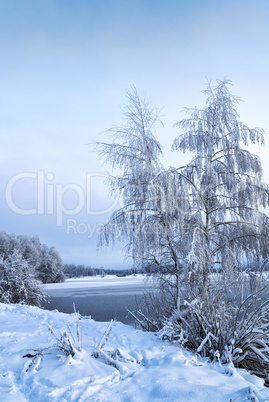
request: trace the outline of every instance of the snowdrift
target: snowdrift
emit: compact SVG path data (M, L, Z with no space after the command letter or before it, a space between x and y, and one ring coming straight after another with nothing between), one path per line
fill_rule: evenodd
M69 327L72 333L76 334L76 322L74 314L64 314L57 311L52 312L29 306L0 304L0 400L5 401L118 401L150 401L154 400L171 401L217 401L221 402L250 400L255 401L269 401L269 389L264 387L262 379L251 375L244 371L217 363L213 364L167 342L161 341L156 334L144 332L118 322L113 322L112 330L104 347L104 353L94 357L94 353L109 324L96 322L87 317L81 317L80 326L82 337L82 350L77 352L73 357L67 356L55 345L56 339L48 329L49 325L56 335L60 337L60 331ZM104 356L109 356L108 361Z

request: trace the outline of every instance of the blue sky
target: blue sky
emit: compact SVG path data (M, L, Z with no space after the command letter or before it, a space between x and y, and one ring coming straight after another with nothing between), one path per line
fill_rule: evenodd
M62 226L57 226L56 214L42 213L24 216L14 212L6 200L6 187L14 175L44 172L44 187L54 193L54 207L56 202L56 186L73 185L85 190L87 173L105 172L108 166L103 166L89 144L104 137L103 133L106 128L121 123L121 107L125 101L125 90L132 85L149 96L154 104L163 109L165 127L158 130L157 137L165 147L165 164L180 164L180 155L169 154L172 140L178 133L171 125L183 117L182 107L204 107L203 89L206 79L214 80L226 76L234 82L233 92L245 100L238 109L241 119L250 126L261 126L269 133L268 101L269 85L269 4L267 0L191 1L76 0L0 1L0 131L1 135L0 186L1 228L9 232L36 234L49 245L55 245L62 255L64 262L82 263L95 266L125 266L118 246L96 253L96 235L88 239L88 234L67 233L66 218L75 219L78 224L90 224L90 230L96 231L109 217L109 212L98 215L87 215L85 208L78 215L65 217ZM29 177L17 181L13 188L14 203L24 209L34 209L37 201L37 181ZM96 211L108 210L113 203L101 178L95 177L91 183L92 208ZM265 171L265 180L269 182L268 144L263 150L254 149L261 156ZM74 208L76 204L76 193L69 190L64 195L65 207Z

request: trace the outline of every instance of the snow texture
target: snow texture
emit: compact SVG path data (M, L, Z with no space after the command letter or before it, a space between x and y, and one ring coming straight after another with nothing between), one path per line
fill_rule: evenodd
M245 370L237 369L217 363L213 365L205 360L187 351L160 340L156 334L144 332L118 322L113 322L111 333L97 359L93 356L103 339L108 323L95 322L85 316L79 321L82 334L82 351L78 351L72 358L54 347L55 340L48 329L49 325L57 335L69 326L72 332L76 334L76 322L74 314L64 314L57 311L52 312L29 306L0 304L0 400L5 402L40 401L150 401L154 400L169 401L239 401L269 401L269 389L264 387L262 379L248 374ZM110 356L106 362L104 356ZM42 349L43 354L36 354ZM109 365L110 361L115 363Z

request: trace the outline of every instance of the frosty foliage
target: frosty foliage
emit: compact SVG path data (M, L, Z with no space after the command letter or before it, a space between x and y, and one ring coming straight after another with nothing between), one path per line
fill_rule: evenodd
M191 303L185 302L184 310L181 311L175 310L171 317L165 321L161 331L163 339L169 339L197 352L203 356L219 361L223 364L232 363L238 367L246 368L253 374L257 375L265 379L267 386L269 385L269 325L268 312L269 300L267 299L262 303L259 297L263 294L264 289L248 296L239 306L224 298L221 290L211 295L204 295L203 300L199 299L194 299ZM215 301L212 304L213 296Z
M64 281L64 268L61 257L55 247L49 247L45 244L42 244L41 247L36 272L37 270L37 278L43 282L41 283L56 283Z
M7 303L22 303L39 306L43 296L43 292L35 278L33 269L23 257L23 256L16 251L15 251L5 259L1 256L0 265L0 301Z
M76 354L82 351L82 336L79 322L81 318L80 314L76 310L74 303L74 314L76 325L76 332L74 335L69 325L68 326L60 331L60 335L55 334L54 329L50 326L48 327L49 331L53 336L56 340L56 344L54 346L62 351L66 356L70 356L72 357Z
M159 119L159 111L151 105L147 99L141 99L135 89L131 92L127 92L128 103L123 110L124 117L127 123L121 127L114 127L106 132L112 139L112 143L98 143L96 146L101 156L115 168L120 168L122 173L117 176L111 176L109 183L113 192L120 197L122 207L113 213L110 220L100 238L100 246L115 241L119 232L126 243L126 256L132 258L134 265L160 272L169 272L179 278L182 260L181 245L183 240L180 235L189 237L181 222L181 216L175 208L175 200L171 195L175 188L174 178L163 167L159 159L162 155L161 146L154 136L157 123L161 123Z
M77 360L83 360L84 354L89 354L91 358L97 359L108 365L117 369L122 380L133 376L135 367L140 363L137 359L129 354L128 351L122 348L118 348L110 350L105 349L112 331L113 320L110 321L101 338L96 344L94 348L92 348L88 351L82 348L82 332L80 326L81 315L76 310L74 304L74 312L76 328L75 332L71 329L70 325L60 330L59 336L50 325L48 328L50 333L53 337L51 345L43 349L31 350L22 357L32 359L27 363L25 371L28 372L33 367L39 367L43 358L47 355L56 354L61 358L59 351L68 358L68 364L72 364L73 358L77 357Z
M173 149L184 152L187 150L195 154L192 160L185 168L175 169L174 173L179 175L179 180L185 188L186 193L193 194L190 200L190 207L194 223L192 246L189 258L189 264L185 264L185 269L189 275L199 268L204 286L217 263L224 274L236 270L245 262L248 264L255 263L257 267L267 257L268 251L267 241L268 235L268 217L263 213L263 209L268 205L269 195L268 186L262 182L262 167L258 157L240 146L250 143L264 143L264 131L259 128L250 129L239 121L235 107L238 101L230 92L228 88L230 81L222 80L215 89L209 85L206 91L208 107L204 110L195 109L187 111L190 116L175 125L184 132L174 140Z
M154 138L155 126L158 121L159 123L158 110L150 106L147 100L140 99L135 89L131 92L127 92L127 98L130 103L124 107L123 112L126 122L122 127L114 127L106 132L112 139L112 143L98 143L97 148L101 156L107 161L111 162L113 168L120 168L123 173L118 176L111 176L109 183L113 192L120 196L123 207L113 214L100 240L101 244L114 241L118 229L127 242L126 251L135 260L139 259L139 263L145 256L143 240L141 236L147 237L143 230L145 224L152 225L152 220L151 216L155 216L156 212L148 198L150 187L156 178L161 168L159 157L162 153L160 143Z
M61 258L55 247L49 247L45 244L42 244L38 236L31 237L27 235L21 235L9 234L2 230L0 233L0 256L5 260L11 256L16 250L22 257L32 268L35 273L35 277L45 283L50 283L61 282L64 280L63 265Z
M100 244L114 242L118 232L127 243L125 250L127 256L131 256L135 265L143 266L149 274L158 278L158 291L145 296L147 316L140 310L140 318L144 318L142 325L169 328L170 339L176 339L201 353L226 360L230 358L237 363L231 343L237 342L242 365L250 351L245 355L246 344L253 350L268 336L268 328L260 318L259 309L254 314L247 309L241 326L240 317L236 313L239 305L244 302L246 292L254 293L261 287L262 273L268 262L268 218L264 211L269 203L269 186L262 182L262 169L259 157L250 153L246 148L250 144L264 144L264 131L259 128L250 129L239 120L236 108L239 101L229 90L231 82L225 79L213 87L209 83L205 92L207 105L204 110L194 109L187 110L187 117L174 125L181 133L174 140L172 150L179 152L188 152L193 155L191 161L185 166L165 168L160 162L161 146L154 136L158 113L146 100L141 101L136 90L127 94L129 104L124 110L126 125L108 130L109 135L113 134L113 143L97 145L100 155L121 173L109 180L113 192L119 192L122 207L114 213L100 238ZM255 322L255 326L248 332L248 322ZM238 332L231 332L231 325L236 327ZM258 360L262 352L254 354Z
M13 234L9 234L4 231L0 231L0 301L10 303L24 303L34 305L40 305L40 302L43 297L43 293L39 285L38 280L44 283L53 282L60 282L64 280L63 267L62 261L57 250L53 247L49 248L46 244L42 244L37 236L31 237L27 235L17 236Z

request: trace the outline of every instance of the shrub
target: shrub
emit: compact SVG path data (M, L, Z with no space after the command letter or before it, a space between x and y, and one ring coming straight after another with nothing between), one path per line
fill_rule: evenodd
M14 251L7 259L0 258L0 301L6 303L22 303L40 306L40 303L44 296L43 292L34 276L33 268L18 252Z
M205 357L209 357L213 361L217 359L222 363L233 363L235 366L247 369L252 373L264 378L269 386L269 324L268 313L269 299L261 303L261 297L264 293L264 289L248 296L237 308L233 302L226 299L221 300L221 293L211 291L204 295L203 300L196 299L191 302L185 302L184 310L181 311L175 310L171 317L166 321L162 330L162 337L178 343L192 350Z

